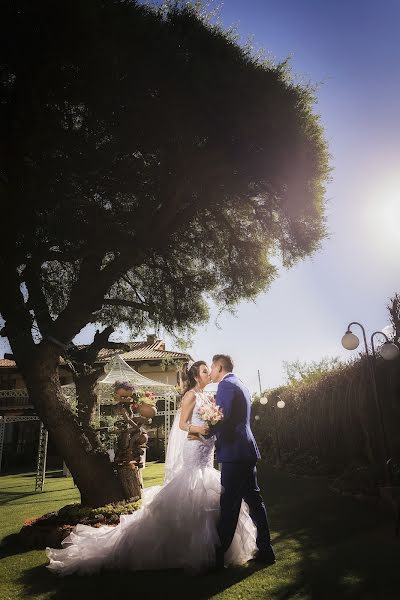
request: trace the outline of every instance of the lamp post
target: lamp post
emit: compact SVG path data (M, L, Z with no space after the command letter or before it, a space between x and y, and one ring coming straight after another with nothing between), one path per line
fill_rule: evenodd
M399 355L400 351L398 347L388 339L385 333L381 331L375 331L370 338L372 353L372 358L369 352L365 329L359 322L351 322L348 326L346 332L342 338L341 342L343 347L348 350L353 350L357 348L359 344L359 338L349 329L354 325L360 327L362 331L367 362L372 384L373 394L377 412L381 435L381 441L383 450L384 460L385 483L389 486L390 482L389 470L387 461L389 457L387 436L384 422L383 407L377 389L375 367L376 353L374 345L374 339L376 335L382 335L386 340L380 349L380 353L383 359L388 360L393 360Z
M400 351L397 345L390 341L387 336L383 331L375 331L370 338L371 342L371 346L374 359L376 359L376 353L373 340L376 335L380 335L384 337L385 341L381 347L380 346L379 352L381 356L384 360L394 360L399 355Z

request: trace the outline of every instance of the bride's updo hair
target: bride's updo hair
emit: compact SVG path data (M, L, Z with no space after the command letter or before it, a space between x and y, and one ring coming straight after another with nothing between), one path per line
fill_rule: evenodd
M186 367L183 374L184 383L184 387L182 395L183 396L190 390L195 387L197 383L196 378L199 374L200 367L203 365L207 366L207 362L200 360L195 362L188 368Z

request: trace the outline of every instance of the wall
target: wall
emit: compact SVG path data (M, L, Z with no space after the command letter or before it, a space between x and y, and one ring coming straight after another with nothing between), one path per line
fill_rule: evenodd
M140 365L136 365L132 362L130 366L131 366L141 374L151 379L164 383L175 386L178 380L176 367L169 367L166 371L162 370L159 365L155 366L151 366L148 364L144 363Z

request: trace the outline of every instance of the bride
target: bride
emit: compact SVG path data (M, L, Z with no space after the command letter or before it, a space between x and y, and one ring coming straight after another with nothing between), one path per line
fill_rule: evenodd
M78 524L73 531L62 543L63 549L46 548L46 553L50 561L47 568L61 577L72 573L87 574L95 573L103 569L150 570L181 568L194 573L206 571L215 565L215 550L219 543L217 528L220 506L221 485L219 471L213 468L215 437L203 438L208 432L208 427L200 417L199 410L207 398L203 390L210 381L209 369L204 361L196 361L188 371L188 383L181 407L174 420L167 449L164 485L144 489L142 507L132 514L120 516L120 524L114 527L105 525L99 528ZM247 506L243 501L238 523L231 546L225 554L225 565L241 564L253 558L257 550L256 541L256 529L249 515Z

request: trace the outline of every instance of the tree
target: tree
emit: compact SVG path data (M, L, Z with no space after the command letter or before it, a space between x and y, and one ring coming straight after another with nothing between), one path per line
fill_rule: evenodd
M299 382L308 383L312 381L316 381L327 373L336 369L341 365L340 357L323 357L317 361L312 361L309 363L299 360L289 361L283 361L283 366L286 373L287 381L289 385Z
M126 344L109 341L110 336L114 331L113 327L108 326L101 332L97 330L94 336L94 339L91 345L80 347L71 344L65 357L72 373L76 389L78 423L91 444L92 448L100 449L100 441L97 433L91 425L93 415L97 401L97 395L95 389L98 378L104 373L104 369L96 364L100 350L105 349L111 349L125 351L129 351L130 347Z
M136 334L159 322L169 331L186 332L208 318L207 302L210 297L223 308L233 307L241 298L253 298L270 284L277 272L271 261L277 255L286 267L315 251L325 234L323 202L325 182L329 173L327 148L314 106L314 90L293 82L285 64L273 65L239 46L232 36L203 19L195 9L187 6L156 10L128 0L41 1L17 0L1 4L1 94L0 113L1 193L4 204L0 250L2 285L0 311L13 354L39 416L50 431L79 488L84 503L95 505L120 498L121 487L108 468L108 458L93 446L62 396L57 369L60 356L66 354L75 335L88 323L99 322L111 327L125 322Z
M390 297L390 303L386 306L389 312L390 318L390 322L393 329L393 341L399 345L400 343L400 294L396 293L391 299Z

